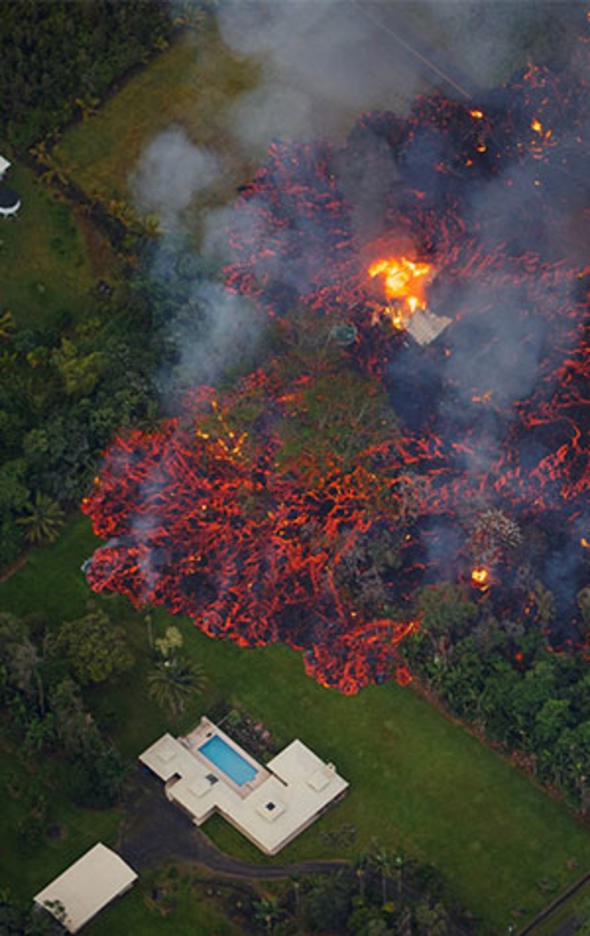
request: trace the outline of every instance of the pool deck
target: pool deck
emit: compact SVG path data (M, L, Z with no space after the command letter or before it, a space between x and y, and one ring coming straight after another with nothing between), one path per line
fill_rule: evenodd
M209 719L203 717L199 725L187 737L176 739L167 733L140 755L139 760L165 783L165 796L189 814L198 826L217 811L266 854L274 855L310 825L328 808L346 793L349 783L339 776L334 765L325 763L298 739L293 741L264 767L255 760ZM200 753L199 747L215 735L219 736L258 771L252 781L240 787L226 774Z
M270 776L269 771L217 726L206 717L202 717L199 725L188 734L178 739L180 743L184 745L196 759L215 774L220 774L224 782L230 786L242 799L246 797ZM257 771L256 775L252 780L240 785L234 782L222 769L218 767L198 750L215 735L219 737Z

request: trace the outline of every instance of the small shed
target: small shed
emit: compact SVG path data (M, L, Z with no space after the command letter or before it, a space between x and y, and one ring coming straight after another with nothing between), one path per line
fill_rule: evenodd
M10 161L1 155L0 156L0 180L4 174L11 164Z
M101 843L98 843L34 897L35 904L51 913L71 933L75 933L119 895L123 894L133 885L137 878L137 873L114 852Z

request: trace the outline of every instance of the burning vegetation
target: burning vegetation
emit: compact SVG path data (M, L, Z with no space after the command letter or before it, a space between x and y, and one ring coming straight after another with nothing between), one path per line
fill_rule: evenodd
M361 114L344 144L327 141L274 143L252 182L242 188L228 235L233 259L225 271L226 287L254 299L272 317L273 350L260 368L222 392L201 386L186 396L178 417L153 434L133 431L115 440L82 508L105 543L88 562L87 579L94 590L121 591L137 605L156 605L190 616L206 634L251 646L281 641L303 653L307 671L323 684L347 693L394 676L403 684L411 678L403 660L403 641L421 626L414 597L419 585L453 581L501 614L509 607L544 622L530 596L536 577L551 584L564 626L557 638L581 641L576 599L588 570L588 323L588 278L571 231L588 224L581 207L586 194L588 89L579 66L558 75L533 67L479 101L465 104L437 95L418 99L408 119L385 112ZM360 173L390 180L370 212L358 200Z

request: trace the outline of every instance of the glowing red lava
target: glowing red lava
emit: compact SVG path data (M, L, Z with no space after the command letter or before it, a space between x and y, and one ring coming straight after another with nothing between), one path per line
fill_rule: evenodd
M196 391L181 420L170 420L159 434L133 431L113 441L93 489L81 506L106 542L89 561L87 575L92 589L123 592L137 605L156 605L190 616L203 632L249 646L281 641L303 652L307 671L322 683L347 693L394 676L403 685L410 679L399 648L419 624L413 611L412 594L424 575L434 582L454 577L474 583L493 602L497 567L513 547L505 514L521 523L581 524L590 492L588 417L590 358L584 330L588 320L588 271L557 248L555 237L540 246L530 232L561 230L576 205L570 182L580 166L590 95L578 74L553 75L545 69L531 69L475 107L437 96L419 99L407 120L388 113L362 114L343 148L331 143L277 143L238 200L228 238L234 255L225 275L228 289L250 296L282 322L284 340L294 348L219 396L204 387ZM375 314L375 277L385 277L385 297L401 320L426 304L454 318L449 330L418 358L404 343L409 339ZM371 403L371 393L338 422L322 410L322 397L346 367L376 388L384 378L401 421L395 429ZM359 240L353 191L343 194L344 166L380 173L385 157L395 163L398 177L379 204L380 215ZM318 340L314 359L302 357L306 339L292 323L294 306L315 328L324 316L350 329L337 365L329 364L328 339ZM487 516L493 532L470 534L462 516L471 509ZM412 254L395 250L400 241L415 246ZM419 425L413 426L411 405L418 400ZM473 210L479 198L488 205L485 215ZM293 425L304 441L295 445ZM369 256L380 261L367 272ZM525 200L519 189L530 181ZM341 405L335 393L329 407Z

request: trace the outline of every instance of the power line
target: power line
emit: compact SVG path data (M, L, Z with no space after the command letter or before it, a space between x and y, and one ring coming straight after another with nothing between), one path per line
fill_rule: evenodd
M349 0L366 18L372 21L375 26L386 32L401 46L440 78L450 85L463 96L468 99L471 99L472 95L432 62L402 38L389 26L381 22L357 0Z

